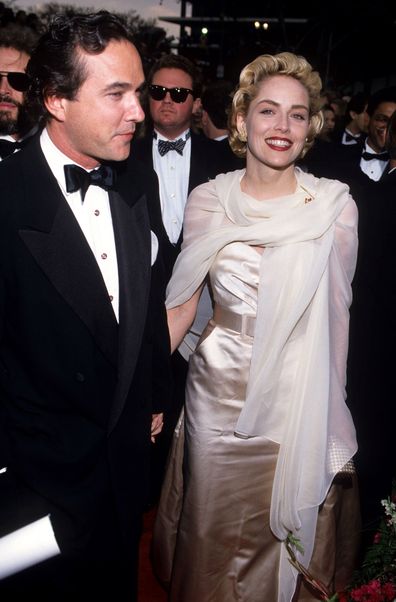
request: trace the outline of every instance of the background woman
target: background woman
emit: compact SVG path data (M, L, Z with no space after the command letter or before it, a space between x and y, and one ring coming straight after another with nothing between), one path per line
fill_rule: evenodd
M231 145L236 154L247 157L247 169L221 175L193 190L186 209L183 247L169 285L167 302L172 346L175 350L193 320L204 278L209 274L215 304L214 313L190 362L186 395L183 499L179 486L183 453L183 425L177 429L155 528L154 559L159 576L166 581L171 571L170 600L174 602L260 602L291 601L295 590L297 574L289 562L285 541L290 533L299 539L304 551L297 556L308 567L313 550L318 513L335 475L342 470L356 451L355 430L344 400L345 373L351 281L357 256L356 208L346 186L336 181L318 179L295 168L295 161L307 151L321 128L320 98L321 80L304 58L288 53L260 56L243 69L233 102L231 120ZM174 557L171 536L177 536Z

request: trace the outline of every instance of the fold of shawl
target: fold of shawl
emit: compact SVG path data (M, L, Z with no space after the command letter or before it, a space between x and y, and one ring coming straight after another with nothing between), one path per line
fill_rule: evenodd
M261 260L256 325L245 404L235 428L236 436L248 437L260 434L280 444L271 502L270 526L275 536L283 541L290 531L299 538L304 548L300 561L307 567L312 553L318 507L325 497L334 476L357 451L355 431L345 400L345 378L351 286L357 252L356 209L346 186L337 181L320 179L296 169L298 187L295 194L270 200L259 201L242 192L240 186L244 170L219 175L215 180L200 186L191 193L186 208L183 246L168 287L167 307L174 307L189 299L205 278L218 251L229 243L237 241L265 247ZM279 601L292 599L296 575L283 550L281 554Z

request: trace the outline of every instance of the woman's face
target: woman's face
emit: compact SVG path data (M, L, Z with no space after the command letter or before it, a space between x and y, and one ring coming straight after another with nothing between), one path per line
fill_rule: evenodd
M275 75L267 78L261 83L256 96L250 105L246 118L239 114L237 118L238 131L246 129L247 139L247 165L260 164L279 170L284 169L294 163L302 151L310 127L309 106L309 97L308 92L302 83L292 77L284 75Z
M329 109L325 109L323 112L324 116L324 123L323 130L327 132L331 132L334 130L335 126L335 115L334 111Z

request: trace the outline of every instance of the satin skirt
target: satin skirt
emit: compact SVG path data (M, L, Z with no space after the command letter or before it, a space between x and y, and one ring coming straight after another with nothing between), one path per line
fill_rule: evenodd
M276 600L280 542L273 536L269 528L269 512L273 477L277 459L278 445L261 437L242 439L234 436L234 428L243 405L250 362L252 338L232 332L211 322L206 330L197 350L191 359L187 384L185 416L176 429L154 529L153 548L153 561L156 573L161 581L170 585L170 602L207 602L232 601L257 602Z
M278 573L280 550L283 544L273 536L269 526L269 515L272 487L279 445L262 437L243 439L234 436L234 428L244 403L251 353L252 337L233 332L210 322L195 353L191 358L187 383L185 412L176 428L170 453L153 533L152 559L155 574L168 590L170 602L276 602L278 597ZM319 539L314 552L314 569L321 567L319 577L329 584L333 583L338 519L340 490L332 488L319 516L318 525ZM302 588L301 597L304 602L317 599ZM348 527L349 514L344 507L345 526Z

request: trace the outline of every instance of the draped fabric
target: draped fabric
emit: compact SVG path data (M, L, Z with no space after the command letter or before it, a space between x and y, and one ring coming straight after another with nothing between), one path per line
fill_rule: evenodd
M240 185L244 170L219 175L215 180L200 186L192 192L187 203L184 226L184 243L167 290L167 307L174 307L188 300L204 280L218 251L228 244L238 241L264 248L260 268L260 279L252 356L245 403L235 427L235 437L263 436L280 445L273 486L270 516L271 531L282 541L290 532L300 539L305 552L297 557L306 566L310 565L318 508L324 499L334 476L356 452L355 430L345 400L346 363L351 282L356 262L357 246L357 210L346 185L337 181L320 179L296 169L297 188L294 194L275 199L259 201L242 192ZM282 546L279 579L279 600L290 601L293 595L296 575L287 559L286 549ZM298 357L291 379L289 359Z

